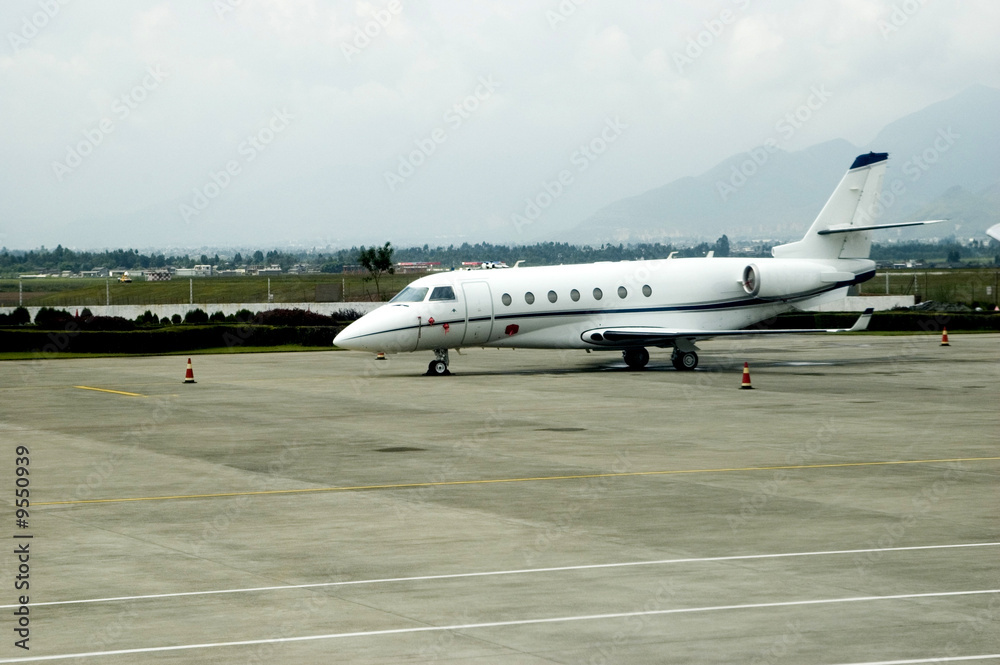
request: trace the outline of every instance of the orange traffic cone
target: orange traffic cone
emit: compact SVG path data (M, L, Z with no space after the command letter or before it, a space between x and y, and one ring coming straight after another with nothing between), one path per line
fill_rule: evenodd
M184 383L196 383L194 377L192 363L189 357L187 361L186 373Z
M950 346L948 339L948 335L947 330L946 328L943 328L943 332L941 341L940 346Z
M742 378L741 389L753 389L750 378L748 363L745 361L744 365Z

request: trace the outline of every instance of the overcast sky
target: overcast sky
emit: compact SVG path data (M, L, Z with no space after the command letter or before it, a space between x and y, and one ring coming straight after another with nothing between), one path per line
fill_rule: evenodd
M863 146L887 123L978 83L1000 88L1000 2L902 0L654 2L539 1L329 2L318 0L194 0L173 2L53 0L3 0L0 10L0 245L23 249L61 244L80 248L178 246L347 246L356 243L534 242L578 223L605 204L706 170L719 160L772 139L789 151L838 137Z

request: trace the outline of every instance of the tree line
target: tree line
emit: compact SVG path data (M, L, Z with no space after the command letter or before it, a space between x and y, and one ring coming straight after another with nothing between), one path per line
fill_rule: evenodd
M144 254L132 248L98 251L79 251L59 246L54 249L13 250L0 248L0 273L8 276L25 273L62 271L77 272L101 267L131 270L172 267L189 268L197 264L211 264L223 269L244 267L248 265L279 265L285 271L298 263L328 273L341 273L345 266L362 266L362 258L386 247L354 247L331 251L299 250L257 250L244 254L237 252L231 255L167 255L163 253ZM732 255L730 240L724 235L713 243L704 242L694 246L679 247L669 243L609 244L595 246L548 242L531 245L509 245L485 243L400 248L391 247L393 262L437 262L444 268L456 268L466 261L502 261L512 266L521 259L529 266L665 258L672 253L679 257L703 257L710 251L719 257ZM946 257L951 262L974 258L992 258L995 264L1000 264L1000 244L995 241L977 241L963 246L950 239L937 242L873 243L871 258L877 260L937 259ZM740 255L762 257L770 255L771 244L760 244Z

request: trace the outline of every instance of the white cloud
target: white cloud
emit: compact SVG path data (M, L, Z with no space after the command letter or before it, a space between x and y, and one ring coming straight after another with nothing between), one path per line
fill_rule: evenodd
M96 5L71 3L21 48L0 48L0 119L3 123L0 205L6 245L25 247L58 242L84 218L98 220L131 210L170 209L279 107L297 114L293 126L206 215L198 233L217 242L266 243L302 236L342 237L362 228L369 243L418 226L432 236L463 228L469 233L506 233L503 220L611 116L628 120L628 133L545 217L550 229L570 225L612 200L691 175L770 136L777 118L804 101L812 85L827 85L834 97L792 141L793 148L840 136L862 144L887 122L976 83L1000 86L999 6L985 1L928 3L886 38L878 24L892 16L894 2L875 0L841 0L821 3L761 2L578 4L554 26L547 12L558 10L560 2L403 2L395 14L386 1L242 0L220 16L211 4L112 1ZM163 67L170 77L126 118L116 118L114 131L70 178L58 182L50 165L108 113L112 103L133 88L151 65ZM419 140L444 125L448 138L399 192L389 192L382 174ZM448 127L443 116L475 90L480 77L492 77L502 85L457 128ZM681 74L674 56L724 16L733 16ZM38 4L13 1L0 8L0 34L16 33ZM93 239L100 245L120 239L120 227L93 223ZM241 225L255 232L239 238ZM345 43L358 50L345 57Z

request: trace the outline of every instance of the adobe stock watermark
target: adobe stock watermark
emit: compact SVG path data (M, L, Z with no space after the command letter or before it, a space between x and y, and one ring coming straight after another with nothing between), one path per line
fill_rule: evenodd
M774 472L770 480L758 482L757 490L752 496L740 496L740 508L738 512L727 515L727 522L734 535L747 526L763 512L770 501L781 496L785 487L793 478L790 470L778 468ZM815 435L808 440L798 443L786 456L784 464L791 467L804 465L808 460L814 459L822 450L824 446L834 439L839 429L834 418L830 416L820 426Z
M780 148L781 143L789 140L807 123L814 118L816 113L833 97L833 93L828 90L825 84L812 86L804 102L783 115L774 125L776 136L766 139L761 146L755 148L747 153L747 158L732 167L728 179L716 181L716 190L724 203L748 183Z
M879 18L876 22L884 40L888 41L891 35L899 30L907 24L926 4L927 0L904 0L904 2L892 5L892 9L887 18Z
M902 165L901 172L911 183L915 183L938 162L942 155L949 151L961 136L950 127L939 129L928 146L918 154L912 154ZM870 215L864 210L860 211L859 223L872 223L881 216L896 203L899 198L907 192L907 186L903 179L898 177L883 186L872 207L872 211Z
M925 486L910 499L911 507L909 511L883 526L877 538L867 542L868 549L855 555L853 562L859 578L867 578L871 573L871 567L881 563L886 551L899 547L911 529L924 517L934 512L947 498L953 487L965 478L970 471L962 462L950 462L946 464L947 470L940 478Z
M481 108L482 104L489 100L501 85L490 76L479 77L477 87L443 114L442 118L446 126L437 127L423 137L414 139L414 149L405 154L399 154L396 169L392 171L388 170L384 172L383 176L390 191L393 192L415 174L417 170L425 164L428 158L436 152L439 146L447 141L450 132L458 129L471 118L473 114Z
M361 27L353 26L354 36L350 42L341 42L341 50L348 63L370 45L374 39L381 35L401 12L403 8L400 0L389 0L385 9L377 10L372 13L373 18Z
M185 223L190 223L193 218L198 216L209 207L210 203L221 195L244 170L246 166L258 158L279 135L287 129L294 117L287 109L274 109L272 115L258 131L248 136L237 147L238 158L228 160L221 169L209 172L208 179L202 186L193 188L190 203L183 202L179 204L179 213Z
M579 146L570 156L570 163L574 168L561 169L551 180L543 179L540 189L537 193L525 199L525 205L521 213L512 213L511 220L516 231L521 234L524 227L535 223L549 207L566 192L567 188L575 182L575 174L582 174L608 150L621 136L628 126L617 116L605 120L604 126L596 136Z
M585 511L598 504L612 489L615 481L606 474L599 477L586 479L582 486L567 495L559 507L553 506L546 518L547 526L537 534L532 544L522 552L525 565L534 565L539 558L551 550L562 539L572 534L580 521L586 517ZM628 456L629 451L615 451L614 461L610 466L610 474L623 474L631 472L634 466Z
M577 10L586 0L560 0L557 5L553 8L546 10L545 16L550 28L554 30L559 26L567 21L575 14Z
M684 76L686 71L690 67L706 52L714 46L730 26L736 23L739 17L731 8L723 8L716 17L702 21L703 29L694 36L688 39L683 51L674 51L673 60L679 75ZM751 0L731 0L737 7L739 11L745 12L751 4Z
M759 650L753 659L749 661L751 665L770 665L787 659L791 650L803 640L802 623L798 618L785 622L785 630L783 634L775 638L768 646Z
M634 615L625 617L620 628L614 632L606 642L595 645L587 658L582 662L588 665L607 665L611 663L630 662L629 658L623 657L622 649L626 649L644 640L643 636L658 625L655 618L655 613L663 612L674 602L678 593L677 582L673 579L665 580L661 579L647 598L633 610Z
M215 10L217 17L221 20L225 20L227 14L234 12L238 9L245 7L248 3L243 0L213 0L213 9Z
M69 4L70 0L38 0L39 10L23 17L19 32L9 32L7 36L12 49L15 54L22 48L27 47L31 41L58 15L62 7Z
M116 128L116 122L124 121L147 100L154 91L168 78L169 74L159 65L147 67L145 75L139 83L113 101L110 108L111 116L105 116L92 127L82 131L83 139L75 143L67 145L65 158L61 161L57 160L52 162L52 169L59 183L83 164L84 160L92 154Z

